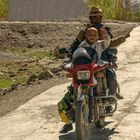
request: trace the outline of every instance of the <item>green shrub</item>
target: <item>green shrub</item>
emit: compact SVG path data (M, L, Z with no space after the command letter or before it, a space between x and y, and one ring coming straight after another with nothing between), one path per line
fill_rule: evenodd
M14 82L13 83L12 79L8 78L1 78L0 76L0 89L4 88L8 88L11 87L11 86Z
M127 0L127 4L128 4L127 8L124 9L122 5L122 1L124 0L88 0L88 5L89 7L94 6L100 6L102 8L104 16L104 18L109 19L121 20L132 21L138 21L140 16L140 9L135 12L132 12L131 7L131 0Z
M7 17L8 11L8 0L0 0L0 20L5 19Z

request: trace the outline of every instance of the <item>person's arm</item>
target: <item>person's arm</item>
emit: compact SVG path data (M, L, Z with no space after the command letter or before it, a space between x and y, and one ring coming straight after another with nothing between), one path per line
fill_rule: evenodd
M103 27L99 29L99 34L100 38L98 39L102 40L103 44L102 42L103 46L104 50L105 49L109 47L111 41L111 37L110 34L112 33L110 33L108 28L107 27Z
M65 48L55 48L54 53L55 56L59 58L64 58L65 54L66 53L64 53L66 49L68 50L66 51L70 52L69 55L70 58L81 43L82 42L85 40L85 30L81 30L74 41L72 43L70 46L70 48L67 48L69 49Z
M107 26L105 26L105 28L108 32L108 34L112 40L113 36L112 33L109 27Z
M76 38L71 45L71 48L70 46L69 50L71 53L72 55L74 52L78 47L81 43L82 42L85 40L85 31L83 30L81 30L77 36Z
M107 49L110 45L111 40L110 36L106 36L108 37L104 38L103 43L104 49Z
M72 43L70 46L70 48L68 49L71 53L72 54L73 54L80 44L81 42L76 38Z
M122 43L126 41L126 38L130 37L130 32L133 30L129 30L126 34L118 37L119 38L112 39L109 47L116 47L120 45Z
M125 42L126 38L123 36L119 36L118 38L112 39L111 40L109 48L110 47L111 48L119 46L121 43Z

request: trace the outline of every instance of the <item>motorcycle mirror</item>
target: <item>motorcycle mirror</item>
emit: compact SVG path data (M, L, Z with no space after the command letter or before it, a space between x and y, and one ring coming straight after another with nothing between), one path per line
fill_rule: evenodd
M101 60L98 60L97 64L102 67L107 64L109 63L105 61L100 59Z

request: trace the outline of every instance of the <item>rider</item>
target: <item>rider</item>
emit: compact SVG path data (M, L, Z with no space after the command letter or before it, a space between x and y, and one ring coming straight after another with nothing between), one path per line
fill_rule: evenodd
M105 50L109 47L111 40L110 36L108 34L107 29L106 31L105 27L101 27L98 31L97 29L93 27L89 27L86 31L86 35L85 33L86 38L79 46L78 48L83 47L83 48L88 47L90 47L96 50L99 59L102 59L102 55Z
M66 133L74 128L72 128L72 124L74 121L74 111L72 105L73 100L74 102L73 94L73 90L72 86L69 86L68 88L68 92L66 93L64 97L58 104L58 109L60 116L62 119L66 124L65 124L60 132L61 133ZM90 23L86 25L86 29L85 30L81 30L77 37L69 49L69 51L73 54L75 50L76 50L83 40L85 40L86 36L85 35L87 28L90 26L94 27L99 30L101 28L104 26L101 22L102 20L102 9L101 11L100 7L93 7L90 9L89 16ZM105 52L105 59L106 59L110 62L112 62L115 66L115 63L117 59L116 54L117 54L117 50L113 48L113 49L109 47ZM113 87L117 84L115 72L113 70L109 70L107 74L108 84L110 88L110 92L113 92L112 94L114 94L114 89L115 88L111 88L113 82ZM109 28L107 28L108 34L110 37L111 38L113 37L109 30ZM119 94L117 94L118 99L122 99L123 97ZM112 45L111 47L113 47ZM61 53L61 50L60 51Z

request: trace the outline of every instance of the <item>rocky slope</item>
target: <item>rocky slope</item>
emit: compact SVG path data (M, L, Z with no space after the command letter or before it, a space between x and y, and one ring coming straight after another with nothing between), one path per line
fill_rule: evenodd
M0 25L0 91L1 95L5 95L0 97L0 106L4 108L0 110L0 114L2 115L17 107L36 95L45 90L51 86L55 83L62 82L64 78L64 73L61 68L62 60L57 58L53 54L53 52L56 47L68 47L79 31L80 29L84 28L84 24L87 19L77 19L75 20L59 22L34 22L29 23L21 22L1 22ZM118 36L127 34L132 28L136 26L136 24L131 23L117 22L113 23L108 21L107 25L111 27L114 37L118 37ZM4 94L10 91L9 95ZM7 102L11 102L12 106ZM56 80L58 82L53 82Z

